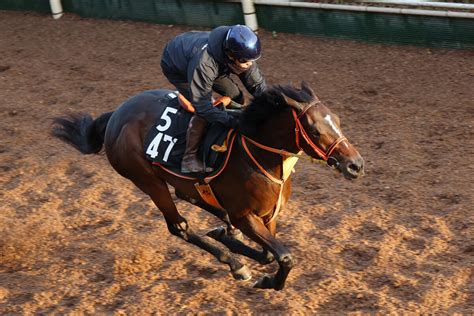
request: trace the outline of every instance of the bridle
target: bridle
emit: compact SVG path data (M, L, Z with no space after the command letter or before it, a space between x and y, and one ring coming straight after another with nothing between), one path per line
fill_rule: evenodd
M318 99L309 104L297 115L295 110L292 110L296 125L295 130L296 144L299 151L303 151L299 143L299 136L301 135L306 142L318 155L322 160L327 161L335 149L342 141L347 140L346 137L342 136L342 135L331 144L325 151L321 149L315 144L313 142L309 137L300 120L303 115L312 107L321 102Z
M342 135L337 139L325 150L320 148L311 140L306 131L300 120L305 113L312 107L321 102L319 100L315 100L307 105L298 115L294 109L292 111L295 123L295 142L298 149L298 154L293 153L282 149L278 149L261 144L242 134L242 142L244 145L244 147L251 158L253 158L248 149L245 143L247 140L254 145L264 150L275 153L288 157L292 156L295 157L302 158L306 157L300 154L303 150L300 144L300 135L316 154L320 157L322 161L327 162L329 158L339 144L347 139ZM314 159L310 157L311 160Z

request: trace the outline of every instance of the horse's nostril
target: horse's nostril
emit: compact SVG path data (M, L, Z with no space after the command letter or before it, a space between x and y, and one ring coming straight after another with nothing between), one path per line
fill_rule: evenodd
M333 157L329 157L327 161L327 164L331 167L337 168L339 166L339 162Z
M349 164L348 167L348 171L354 174L356 174L360 171L361 167L355 164Z

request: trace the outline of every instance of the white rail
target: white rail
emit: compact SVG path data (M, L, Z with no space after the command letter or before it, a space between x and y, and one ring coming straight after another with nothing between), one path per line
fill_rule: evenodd
M254 0L255 4L266 5L283 6L307 8L314 8L336 10L355 11L384 13L403 14L413 15L434 16L448 17L467 18L474 18L474 13L437 10L424 10L416 9L394 8L388 8L371 6L351 5L328 4L324 3L317 3L299 2L276 0Z
M376 3L392 5L417 6L415 7L425 7L440 8L453 9L474 10L474 4L456 3L437 2L425 1L408 1L398 0L400 1L394 0L359 0L355 2L362 3Z

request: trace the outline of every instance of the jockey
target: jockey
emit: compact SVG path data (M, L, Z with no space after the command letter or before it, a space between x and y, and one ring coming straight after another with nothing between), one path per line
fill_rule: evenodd
M189 125L186 138L186 148L181 166L181 172L185 173L194 172L211 172L211 168L204 169L203 163L197 156L200 141L208 123L218 122L229 127L236 127L237 119L212 105L212 92L214 91L221 95L229 97L237 103L245 103L244 94L230 76L232 73L239 77L245 88L255 97L266 89L266 83L255 61L261 57L261 45L258 37L248 26L238 25L233 26L220 26L209 32L188 32L180 34L167 43L164 49L161 60L161 68L166 77L186 99L192 103L196 111Z

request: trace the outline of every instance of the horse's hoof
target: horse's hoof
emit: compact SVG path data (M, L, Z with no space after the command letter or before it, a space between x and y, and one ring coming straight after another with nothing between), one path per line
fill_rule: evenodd
M228 234L229 237L236 240L243 241L243 234L240 230L236 229L232 229Z
M259 261L260 264L265 265L269 264L275 261L275 259L272 253L268 252L265 251L262 255L261 259Z
M254 289L255 288L266 289L273 289L274 287L274 278L271 276L266 275L264 276L253 284Z
M216 240L220 240L221 239L224 234L225 236L226 231L224 227L218 227L208 232L206 235Z
M234 271L232 271L232 274L235 279L240 280L247 281L251 279L252 277L250 270L244 265L242 267Z

